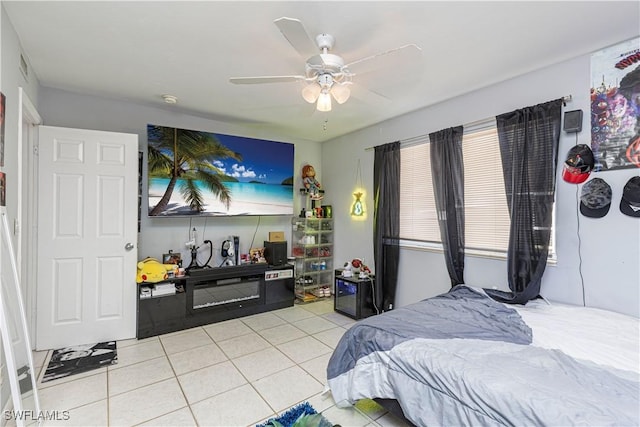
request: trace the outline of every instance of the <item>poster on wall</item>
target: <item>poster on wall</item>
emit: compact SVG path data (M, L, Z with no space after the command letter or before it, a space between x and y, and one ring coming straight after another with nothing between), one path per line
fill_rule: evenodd
M4 166L4 150L5 128L5 95L0 92L0 167Z
M147 128L148 136L147 168L149 217L196 216L275 215L293 215L294 144L288 143L148 124Z
M595 157L595 171L602 171L640 167L640 37L606 48L591 55L591 147Z

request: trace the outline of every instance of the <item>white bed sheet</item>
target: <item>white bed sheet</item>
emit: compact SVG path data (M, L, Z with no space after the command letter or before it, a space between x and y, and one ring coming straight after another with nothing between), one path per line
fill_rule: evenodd
M533 334L533 345L549 349L558 349L575 358L640 374L640 319L622 314L595 308L569 305L539 300L529 301L525 306L509 305L517 310L527 325L531 327Z

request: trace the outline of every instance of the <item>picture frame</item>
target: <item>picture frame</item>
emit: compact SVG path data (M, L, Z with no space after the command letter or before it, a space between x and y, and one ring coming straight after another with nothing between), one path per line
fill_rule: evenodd
M179 268L182 264L181 253L177 253L170 251L168 252L170 253L163 254L162 259L162 263L165 264L175 264L179 266Z
M265 248L263 247L259 247L261 248L251 248L249 252L249 255L250 263L254 264L255 263L267 263L266 259L264 255Z
M147 124L147 179L148 217L205 216L235 216L292 215L294 203L293 183L295 156L295 145L291 143L210 132ZM180 165L176 167L171 166L175 161L179 161Z

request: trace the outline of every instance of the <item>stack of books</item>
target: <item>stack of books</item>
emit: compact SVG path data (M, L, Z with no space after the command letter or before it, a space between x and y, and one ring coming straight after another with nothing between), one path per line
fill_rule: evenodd
M152 296L170 295L176 293L175 284L173 283L162 283L160 284L155 284L153 289L152 290Z

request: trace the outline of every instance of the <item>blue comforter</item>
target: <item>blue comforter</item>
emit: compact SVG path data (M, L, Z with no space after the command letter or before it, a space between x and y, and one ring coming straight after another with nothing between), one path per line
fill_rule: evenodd
M532 332L515 310L491 299L481 290L459 285L446 294L360 321L347 331L334 351L327 369L328 384L338 405L349 405L362 398L398 399L407 418L418 425L640 425L639 384L637 374L574 359L558 350L548 350L530 345Z

